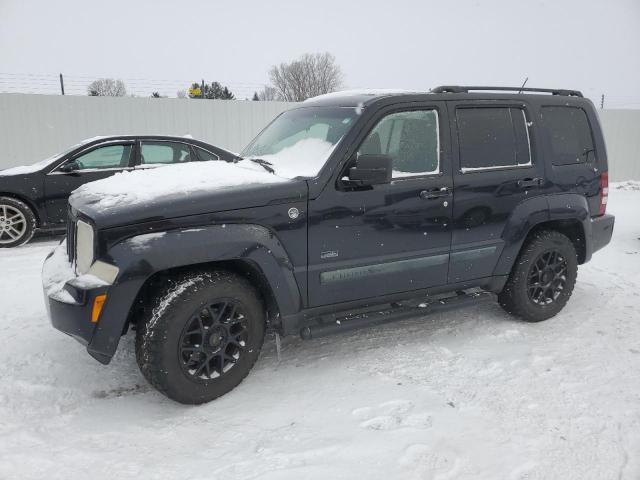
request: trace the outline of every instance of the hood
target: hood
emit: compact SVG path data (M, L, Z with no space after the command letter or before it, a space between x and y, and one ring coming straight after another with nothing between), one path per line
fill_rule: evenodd
M72 207L93 220L98 228L108 228L164 219L262 206L268 204L298 201L307 196L307 186L305 180L283 178L270 173L258 165L249 162L231 163L220 161L209 161L165 166L157 169L119 173L105 179L83 185L72 193L69 202Z
M50 158L37 163L32 165L17 166L8 168L0 171L0 179L3 177L28 176L40 172L53 163L58 158Z

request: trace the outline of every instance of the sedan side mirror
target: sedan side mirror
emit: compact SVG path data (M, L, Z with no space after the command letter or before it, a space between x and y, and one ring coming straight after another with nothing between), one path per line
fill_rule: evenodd
M77 161L73 160L71 160L60 167L59 170L60 171L64 173L70 173L75 172L80 169L80 166Z
M359 186L369 186L381 184L387 184L391 182L392 174L392 159L389 155L373 154L362 154L357 157L356 166L350 168L349 171L348 179Z

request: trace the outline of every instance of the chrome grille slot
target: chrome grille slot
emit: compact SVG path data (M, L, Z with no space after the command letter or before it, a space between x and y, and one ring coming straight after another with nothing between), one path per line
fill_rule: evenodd
M69 215L67 223L66 235L67 243L67 252L68 258L70 263L73 263L75 259L75 255L76 227L75 220Z

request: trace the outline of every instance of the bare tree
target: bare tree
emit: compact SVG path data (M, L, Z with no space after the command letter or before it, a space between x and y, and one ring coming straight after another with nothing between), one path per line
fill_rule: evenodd
M187 98L187 91L185 90L178 90L176 93L176 97L179 98L183 99Z
M336 64L335 57L329 53L317 53L315 54L306 54L290 63L283 63L272 67L269 73L271 82L282 100L289 101L302 101L308 98L335 91L340 88L342 81L342 73L340 67Z
M127 94L125 85L123 81L118 79L104 78L93 81L88 87L88 96L110 96L121 97Z
M265 86L262 90L257 93L258 100L263 101L282 101L282 98L277 89L273 87L269 86Z

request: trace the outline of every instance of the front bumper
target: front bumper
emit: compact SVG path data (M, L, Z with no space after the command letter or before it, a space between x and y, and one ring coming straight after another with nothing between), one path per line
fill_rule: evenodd
M609 243L612 237L615 220L615 216L608 214L602 215L602 216L591 218L591 241L592 253L598 251Z
M60 278L60 256L65 254L64 244L60 244L45 260L42 273L45 302L50 320L54 328L74 338L87 347L87 352L103 364L109 363L111 356L96 350L91 344L99 323L92 323L92 309L96 296L107 293L109 289L109 285L93 285L82 281L81 277L71 276L67 279L58 280L58 284L54 289L47 279Z

